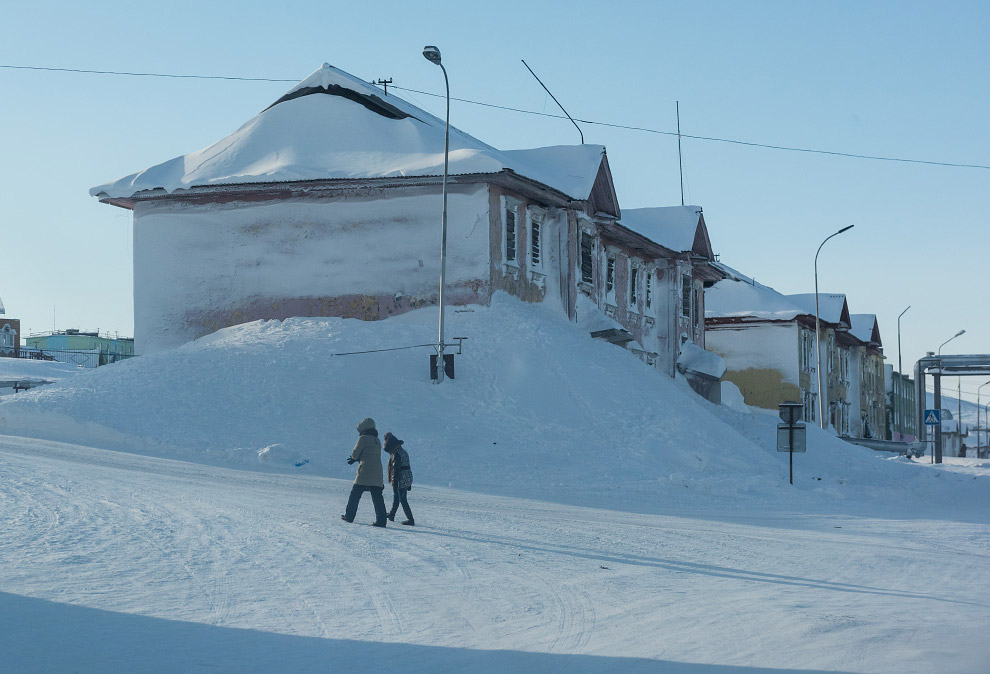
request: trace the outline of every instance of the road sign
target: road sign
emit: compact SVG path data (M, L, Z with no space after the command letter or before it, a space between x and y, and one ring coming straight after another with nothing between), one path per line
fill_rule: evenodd
M924 424L933 426L940 425L940 410L936 409L926 409L924 412Z
M777 451L786 452L806 452L806 424L800 423L795 425L783 424L777 424Z
M779 411L778 413L781 420L786 424L793 425L802 420L803 414L803 403L790 401L778 404Z

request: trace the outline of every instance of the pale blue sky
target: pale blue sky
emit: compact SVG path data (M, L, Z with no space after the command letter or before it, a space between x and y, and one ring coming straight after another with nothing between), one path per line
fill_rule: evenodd
M426 43L441 47L453 96L531 110L556 112L555 106L520 62L524 58L574 117L672 131L679 99L684 133L779 145L990 166L990 46L990 4L983 2L683 2L334 3L335 2L199 2L1 3L0 65L302 79L326 61L365 79L388 78L403 87L442 94L442 74L419 54ZM889 363L897 360L896 314L912 304L901 323L905 366L961 329L968 332L944 349L945 353L990 352L990 319L986 313L990 170L880 162L684 140L686 201L703 206L715 250L723 261L785 293L812 292L814 250L827 235L850 223L857 227L828 243L819 260L820 290L846 293L852 313L877 313ZM6 273L0 291L9 316L21 318L25 331L51 330L54 306L57 327L132 333L130 212L97 203L88 188L210 144L234 130L290 88L290 83L144 78L0 69L2 147L0 217ZM606 145L621 206L629 208L680 203L675 138L584 124L585 141ZM571 123L453 102L451 123L493 145L507 149L579 142ZM442 99L398 91L400 95L442 117Z

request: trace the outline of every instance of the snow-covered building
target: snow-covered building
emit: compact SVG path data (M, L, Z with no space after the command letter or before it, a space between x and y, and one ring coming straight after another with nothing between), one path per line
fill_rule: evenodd
M20 351L20 321L17 319L5 318L0 318L0 356L17 357ZM4 316L6 312L1 299L0 302L0 316Z
M134 211L135 350L141 354L170 348L226 326L258 319L278 319L294 316L340 316L374 320L438 302L441 192L444 157L444 121L327 63L231 135L206 148L90 190L100 201ZM622 326L615 341L628 345L671 374L681 333L703 346L700 286L720 277L708 264L713 257L700 210L643 215L647 234L620 223L621 214L603 145L585 145L502 151L451 127L449 160L446 300L453 304L485 303L499 289L528 301L554 303L573 320L577 320L579 294ZM678 303L678 284L687 284L683 299Z
M918 426L915 381L908 375L896 372L893 365L887 363L884 367L884 377L886 401L886 434L884 439L900 442L914 442L918 435Z
M849 395L847 399L860 414L850 419L850 427L845 434L857 437L884 439L886 424L886 391L884 373L884 358L878 323L875 314L852 314L849 332L839 334L840 346L844 358L848 360L853 371L850 377Z
M817 423L819 417L814 294L808 295L785 295L725 267L731 277L717 283L706 291L706 346L725 360L727 368L724 378L735 383L742 393L747 404L770 409L785 401L803 402L804 420ZM851 381L849 363L839 348L837 335L850 329L850 317L845 297L841 294L819 293L819 314L821 326L821 364L824 371L822 382L828 424L842 434L852 416L847 384Z

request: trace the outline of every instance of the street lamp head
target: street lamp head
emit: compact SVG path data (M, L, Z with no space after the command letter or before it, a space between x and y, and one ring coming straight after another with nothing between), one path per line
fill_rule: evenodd
M846 227L839 230L837 233L842 233L854 227L856 225L850 225Z
M956 333L953 338L963 335L966 331L967 330L963 329Z
M423 56L428 60L437 65L441 65L441 54L439 49L435 46L425 46L423 49Z

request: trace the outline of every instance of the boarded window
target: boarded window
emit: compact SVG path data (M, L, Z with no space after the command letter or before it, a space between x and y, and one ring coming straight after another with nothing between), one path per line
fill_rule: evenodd
M652 305L652 273L648 271L645 275L645 306L650 309Z
M506 261L513 262L516 260L516 214L514 209L511 205L507 205L505 213L506 230L505 234L506 238L505 245L505 249Z
M611 293L614 288L615 262L615 258L608 258L607 264L606 283L606 292Z
M586 232L582 231L581 238L581 281L589 284L593 283L593 261L594 241L593 236Z
M682 303L682 315L685 317L691 317L692 288L692 281L690 276L686 275L682 275Z
M631 267L630 272L630 283L629 302L630 306L635 306L638 300L637 293L638 289L637 284L639 272L635 267Z
M540 219L534 218L531 223L531 262L533 266L537 266L541 265L541 242L540 244L541 227L542 223Z

